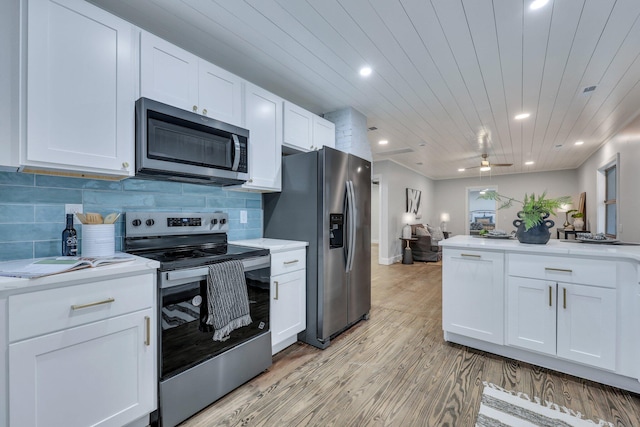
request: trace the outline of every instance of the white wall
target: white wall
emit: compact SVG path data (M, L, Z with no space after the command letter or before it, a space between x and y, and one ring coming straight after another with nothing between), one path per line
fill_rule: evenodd
M371 187L371 243L379 243L380 210L379 183L373 184L372 182Z
M588 226L590 230L596 231L598 201L596 195L596 182L597 170L620 153L619 180L618 221L618 228L619 232L618 239L630 242L640 242L640 223L637 219L640 211L640 115L632 123L605 144L579 167L578 172L579 189L587 193L586 201Z
M572 196L576 205L579 195L578 174L577 170L566 170L524 174L504 175L489 177L485 176L481 177L441 180L435 181L434 207L433 211L439 215L442 211L450 214L451 221L447 226L447 230L454 235L464 234L467 215L465 208L465 203L467 195L467 188L493 186L501 194L522 200L525 193L532 193L539 194L546 190L548 197ZM512 223L517 217L519 206L516 204L511 208L496 211L496 228L509 232L515 228ZM565 219L564 214L560 213L558 217L550 217L554 222L561 227ZM552 229L552 238L556 237L555 229Z
M372 175L380 176L380 199L381 221L379 241L379 263L384 264L391 264L401 260L401 244L402 216L406 208L406 188L412 188L421 191L421 204L422 218L416 222L435 224L439 221L434 212L434 181L395 163L391 161L387 160L373 163L373 170Z

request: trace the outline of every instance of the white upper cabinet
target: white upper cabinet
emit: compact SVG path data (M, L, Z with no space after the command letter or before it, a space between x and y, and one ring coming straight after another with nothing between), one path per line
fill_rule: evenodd
M250 133L249 138L248 152L249 180L241 186L229 187L229 189L262 192L272 192L281 190L281 170L282 160L281 149L283 134L282 105L283 100L277 96L247 82L245 88L245 108L246 126Z
M331 148L335 148L335 124L332 122L321 117L314 115L313 118L313 138L314 146L318 149L326 146Z
M324 145L335 149L335 124L304 109L285 100L284 105L284 136L283 145L294 150L306 152L321 149Z
M141 79L140 84L142 96L238 126L243 126L242 113L242 79L166 41L146 32L141 33Z
M303 151L310 151L314 149L313 144L313 113L312 113L285 100L284 105L284 138L283 145L292 148Z
M31 0L25 3L27 17L26 64L26 131L21 147L20 164L27 169L52 169L132 177L134 160L134 105L136 98L136 43L134 26L82 0Z

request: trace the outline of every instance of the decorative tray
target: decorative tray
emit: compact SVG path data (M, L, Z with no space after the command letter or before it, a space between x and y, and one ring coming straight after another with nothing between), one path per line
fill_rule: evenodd
M583 243L599 243L604 244L608 243L610 244L619 242L619 240L613 239L593 239L581 238L576 240Z
M513 236L509 234L501 235L495 235L487 234L483 236L483 237L495 239L508 239L512 237Z

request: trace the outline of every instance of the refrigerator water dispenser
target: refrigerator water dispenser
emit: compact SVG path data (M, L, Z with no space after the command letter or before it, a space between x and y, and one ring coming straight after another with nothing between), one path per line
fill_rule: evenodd
M329 228L330 244L330 249L339 248L343 248L343 234L344 214L330 214Z

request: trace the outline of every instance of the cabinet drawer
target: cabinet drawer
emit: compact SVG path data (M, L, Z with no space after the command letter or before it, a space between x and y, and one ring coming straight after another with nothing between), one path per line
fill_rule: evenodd
M616 278L617 270L615 261L609 261L563 257L558 257L517 254L510 254L508 260L508 275L513 276L526 277L561 282L575 283L614 288L616 287Z
M306 249L298 249L285 252L276 253L271 255L271 275L273 276L306 268Z
M154 274L148 274L137 276L104 280L90 283L10 296L8 302L9 310L9 341L14 342L24 339L140 310L145 308L152 307L154 300Z

